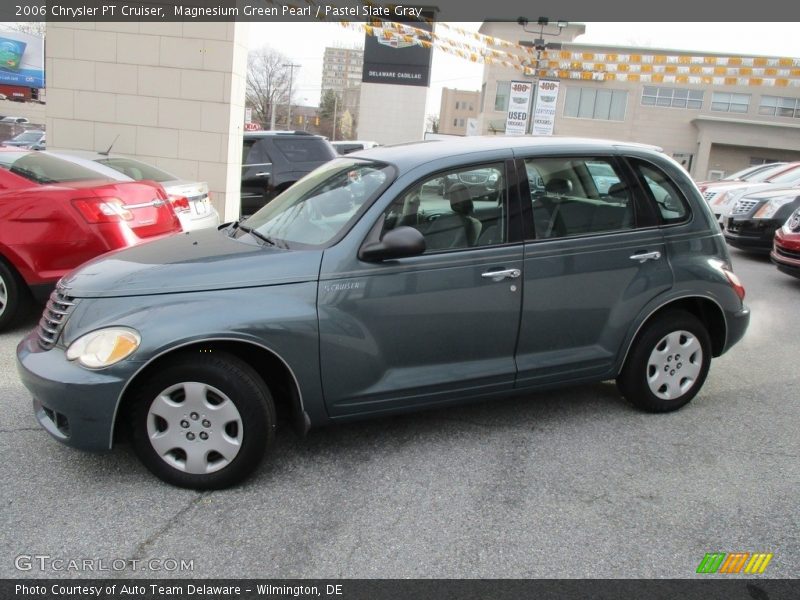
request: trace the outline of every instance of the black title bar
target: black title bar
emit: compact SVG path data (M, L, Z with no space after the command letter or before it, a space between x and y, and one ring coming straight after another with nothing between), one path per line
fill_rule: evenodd
M718 3L689 0L672 0L668 2L642 2L638 0L615 0L611 2L598 2L594 0L562 0L532 3L528 0L494 0L490 3L465 0L431 0L405 3L401 0L384 1L338 0L1 0L0 5L0 21L255 21L266 22L363 21L375 18L392 19L414 17L410 11L420 7L433 8L436 14L435 20L448 22L493 20L515 21L522 16L535 23L540 16L573 21L674 21L681 18L696 21L800 21L800 4L778 0L761 0L756 9L749 3L726 4L722 9ZM753 35L769 34L761 30L754 31Z

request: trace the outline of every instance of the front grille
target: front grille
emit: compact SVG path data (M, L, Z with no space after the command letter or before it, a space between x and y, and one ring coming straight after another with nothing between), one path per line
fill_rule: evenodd
M66 289L59 285L57 285L55 290L51 294L37 328L37 332L40 346L46 350L52 348L55 344L75 304L74 299L66 293Z
M744 199L738 201L731 212L729 216L735 216L744 215L748 213L758 204L758 200L748 200Z
M705 201L710 203L717 195L720 192L709 191L705 192L704 197Z

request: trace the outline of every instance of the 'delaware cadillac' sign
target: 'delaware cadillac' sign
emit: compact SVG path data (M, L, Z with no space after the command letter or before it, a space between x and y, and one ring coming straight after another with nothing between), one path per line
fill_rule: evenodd
M529 110L533 86L532 82L526 81L512 81L510 85L510 90L507 117L506 126L506 135L525 135L527 132L527 128L529 117Z
M559 82L551 80L539 80L533 120L532 133L535 135L552 135L553 133L559 87Z

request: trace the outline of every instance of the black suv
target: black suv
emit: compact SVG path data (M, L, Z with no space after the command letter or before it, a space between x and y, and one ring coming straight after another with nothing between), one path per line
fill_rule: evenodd
M243 144L241 195L241 216L248 216L256 212L274 197L316 168L332 159L337 157L337 153L324 137L301 131L257 131L244 133Z

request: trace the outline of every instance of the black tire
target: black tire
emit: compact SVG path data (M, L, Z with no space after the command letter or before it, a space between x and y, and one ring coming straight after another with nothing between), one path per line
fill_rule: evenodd
M30 295L27 287L19 275L0 258L0 331L10 328L19 322L21 318L28 314L31 306Z
M635 340L622 370L617 379L617 385L621 394L636 407L647 412L659 413L677 410L691 401L701 388L707 376L711 360L711 347L709 334L702 322L686 311L673 310L661 314L645 325ZM681 347L686 348L686 353L681 354ZM700 354L696 353L699 345Z
M249 476L261 461L269 445L274 441L276 421L274 402L269 390L258 374L247 364L235 356L222 352L199 351L183 353L171 359L137 384L132 400L130 416L131 440L136 453L144 465L161 480L176 486L195 489L220 489L234 485ZM230 401L238 412L240 423L223 423L222 419L214 422L214 415L209 414L209 422L201 410L180 416L181 408L176 408L169 419L181 419L172 423L150 412L158 412L156 405L160 395L173 388L180 388L171 393L179 402L168 406L181 407L188 402L188 391L182 385L198 383L205 387L204 397L206 402L222 400L218 407ZM189 472L189 456L181 446L159 455L151 441L151 431L164 427L163 431L153 431L154 440L169 430L170 438L179 437L180 443L190 450L204 455L203 463L207 469L216 455L217 471L199 473ZM238 453L228 461L217 451L223 444L227 448L238 445ZM230 444L221 440L230 440L229 434L239 438L239 444ZM191 442L182 438L193 435ZM227 428L234 425L234 434ZM204 433L206 442L199 440ZM184 465L179 467L182 455Z

